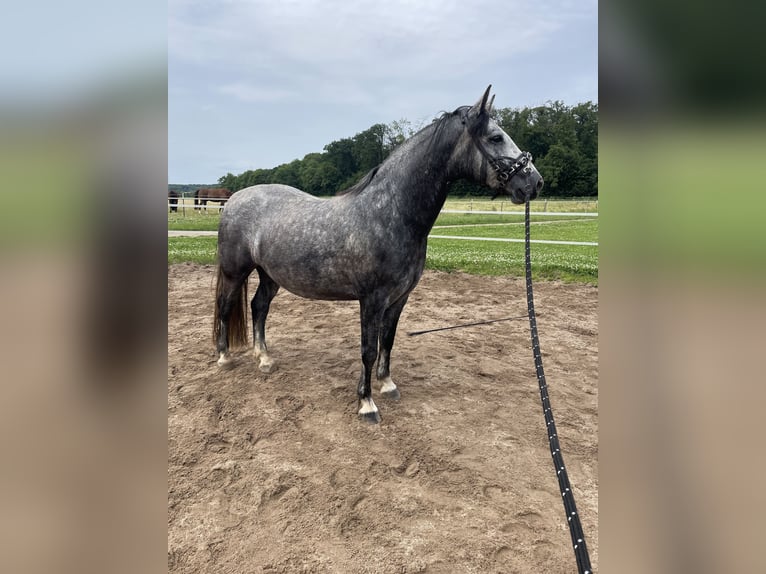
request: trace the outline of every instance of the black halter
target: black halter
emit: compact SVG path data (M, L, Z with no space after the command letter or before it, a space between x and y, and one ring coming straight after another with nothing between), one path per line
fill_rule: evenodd
M532 156L530 152L522 152L515 158L507 156L493 157L488 151L481 140L480 133L481 122L478 122L472 126L469 126L469 133L475 145L482 155L483 159L481 170L481 175L483 180L487 164L495 171L498 179L504 184L508 182L516 175L520 172L527 173L531 173L531 168L529 165L532 161ZM464 115L463 122L465 123L467 118Z
M526 173L530 173L532 168L527 166L532 160L532 156L530 152L521 152L519 156L515 158L504 156L496 158L491 157L477 140L478 146L484 157L491 167L496 171L498 179L503 182L507 182L522 169Z
M495 171L498 179L502 184L506 184L516 175L521 171L527 174L531 172L531 168L529 164L532 160L532 156L530 152L521 152L519 156L515 158L504 156L493 158L486 150L478 137L474 137L475 144L482 154L481 178L484 179L486 174L486 165L489 164ZM492 201L501 194L500 190L494 190L493 194L491 197Z

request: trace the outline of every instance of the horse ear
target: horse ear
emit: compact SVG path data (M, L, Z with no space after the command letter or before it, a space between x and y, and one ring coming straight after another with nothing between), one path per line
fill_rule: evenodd
M487 88L482 97L473 107L471 111L475 113L477 116L488 112L487 103L489 96L490 91L492 86L491 87L491 83Z
M487 112L490 113L492 112L495 96L495 94L493 94L491 98L487 107Z

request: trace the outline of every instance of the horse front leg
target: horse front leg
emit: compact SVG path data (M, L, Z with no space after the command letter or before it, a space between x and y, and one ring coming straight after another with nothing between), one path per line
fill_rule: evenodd
M361 326L361 340L362 370L357 390L359 401L358 415L364 420L372 424L378 424L381 419L378 409L371 396L371 379L372 371L378 352L378 341L381 318L381 313L377 306L368 301L362 300L360 304Z
M399 319L402 311L408 299L408 294L392 305L384 312L380 329L380 348L378 357L377 374L377 379L381 383L380 390L380 394L385 398L396 400L400 399L400 392L390 376L390 356L394 341Z

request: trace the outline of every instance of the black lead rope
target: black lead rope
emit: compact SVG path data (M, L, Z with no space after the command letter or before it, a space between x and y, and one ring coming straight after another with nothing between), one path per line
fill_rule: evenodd
M430 329L418 331L408 332L407 336L416 336L429 333L462 328L482 325L514 320L524 319L527 316L523 315L521 316L517 316L498 319L481 321L450 326Z
M535 316L531 272L530 243L530 203L527 197L525 211L525 268L528 311L534 360L544 415L547 427L550 449L557 476L567 518L579 574L592 574L591 567L584 536L560 447L547 389L547 385L543 368Z

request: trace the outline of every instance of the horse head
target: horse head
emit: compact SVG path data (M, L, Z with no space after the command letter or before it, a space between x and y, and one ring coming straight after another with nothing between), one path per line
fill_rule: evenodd
M469 162L472 174L477 181L493 189L495 193L494 197L501 195L509 196L514 204L524 204L527 198L534 199L543 187L543 178L533 164L531 154L523 152L491 116L494 94L489 101L491 84L476 104L465 111L463 121L472 144L472 156Z

